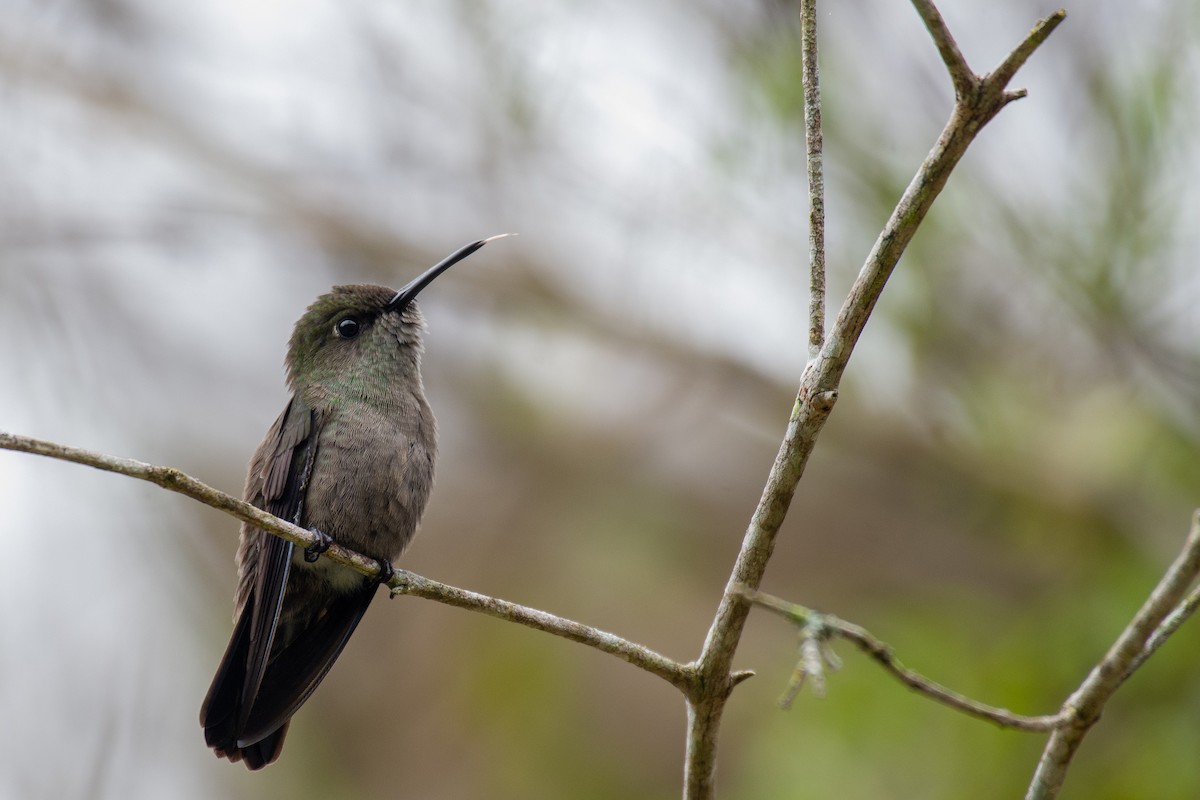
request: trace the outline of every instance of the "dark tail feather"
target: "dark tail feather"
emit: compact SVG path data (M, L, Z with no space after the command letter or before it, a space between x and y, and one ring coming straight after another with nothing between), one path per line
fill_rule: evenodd
M200 711L200 721L203 726L207 745L217 750L218 755L225 756L236 748L237 724L240 713L242 688L244 684L249 641L249 614L242 613L239 618Z
M250 654L250 613L244 613L239 619L200 712L206 743L220 757L243 763L252 770L260 769L279 758L290 718L308 698L326 675L360 621L375 593L375 585L365 591L336 598L319 616L319 620L300 634L294 642L272 655L255 697L244 697L247 667Z
M257 693L241 727L240 736L243 741L269 736L288 721L311 695L329 671L362 618L376 591L374 584L360 592L344 595L330 602L318 619L291 643L272 657Z
M226 757L232 762L242 761L251 770L257 770L275 761L280 755L289 724L285 722L282 726L258 741L227 754L217 753Z
M246 669L249 654L250 614L243 614L239 619L200 712L200 722L204 729L206 744L214 750L216 755L234 762L243 762L251 770L260 769L278 758L287 730L287 721L258 741L238 747L239 734L238 721L241 715Z

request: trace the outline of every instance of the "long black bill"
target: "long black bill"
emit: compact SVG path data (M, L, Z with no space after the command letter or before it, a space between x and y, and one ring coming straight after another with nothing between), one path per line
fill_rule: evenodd
M403 287L387 305L386 310L391 311L402 310L415 299L418 294L446 270L469 256L490 242L498 239L517 235L510 233L504 233L474 242L459 249L423 273Z

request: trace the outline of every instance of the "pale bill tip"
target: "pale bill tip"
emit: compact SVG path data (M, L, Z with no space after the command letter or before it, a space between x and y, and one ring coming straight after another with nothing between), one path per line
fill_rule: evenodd
M500 239L510 237L517 236L520 234L513 232L509 233L504 233L491 236L480 241L481 245Z

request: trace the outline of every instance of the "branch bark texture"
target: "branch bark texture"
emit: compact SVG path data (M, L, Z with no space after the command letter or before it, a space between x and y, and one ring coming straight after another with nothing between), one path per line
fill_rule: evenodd
M1066 15L1062 10L1041 21L992 75L959 75L966 63L932 3L925 0L913 1L949 67L956 94L955 107L939 138L906 189L871 250L838 315L828 339L804 372L784 436L755 511L696 666L696 681L689 695L689 726L685 772L685 799L706 800L715 796L717 734L722 713L733 686L731 664L751 606L739 588L758 589L798 483L816 441L836 400L840 381L855 346L893 269L953 170L979 131L1006 105L1021 94L1006 91L1007 81Z
M809 358L818 356L825 339L826 289L825 216L823 162L823 140L818 55L816 0L801 0L802 59L807 175L809 194L809 217L808 222L810 250Z

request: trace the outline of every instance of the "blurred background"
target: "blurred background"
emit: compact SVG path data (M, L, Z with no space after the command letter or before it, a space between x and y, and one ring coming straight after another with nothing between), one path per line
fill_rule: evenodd
M400 284L461 243L518 230L450 273L421 298L430 326L424 376L443 433L438 482L419 537L402 565L441 580L566 615L687 660L696 657L784 427L806 357L807 235L796 2L447 2L0 0L0 428L179 468L227 492L240 493L247 458L286 401L282 362L292 323L311 300L337 282ZM982 700L1028 714L1053 712L1132 616L1180 544L1200 495L1200 183L1200 2L1081 3L1015 79L1031 93L992 121L965 158L899 267L860 345L782 534L764 589L860 623L894 645L905 663ZM663 798L679 794L685 711L677 691L608 655L419 599L378 600L329 679L295 719L281 762L257 775L215 759L204 746L196 714L230 630L237 523L147 483L0 451L0 796L15 798L405 797L438 798ZM849 648L824 700L805 694L787 714L774 706L795 663L795 634L778 618L755 612L736 662L759 673L733 696L720 738L722 798L1010 798L1023 792L1044 737L1000 730L914 697ZM949 116L950 83L917 14L902 0L844 0L821 4L831 319L887 214ZM1200 628L1193 622L1119 693L1076 761L1064 798L1193 798L1200 795ZM939 6L973 67L991 69L1054 4L943 0Z

